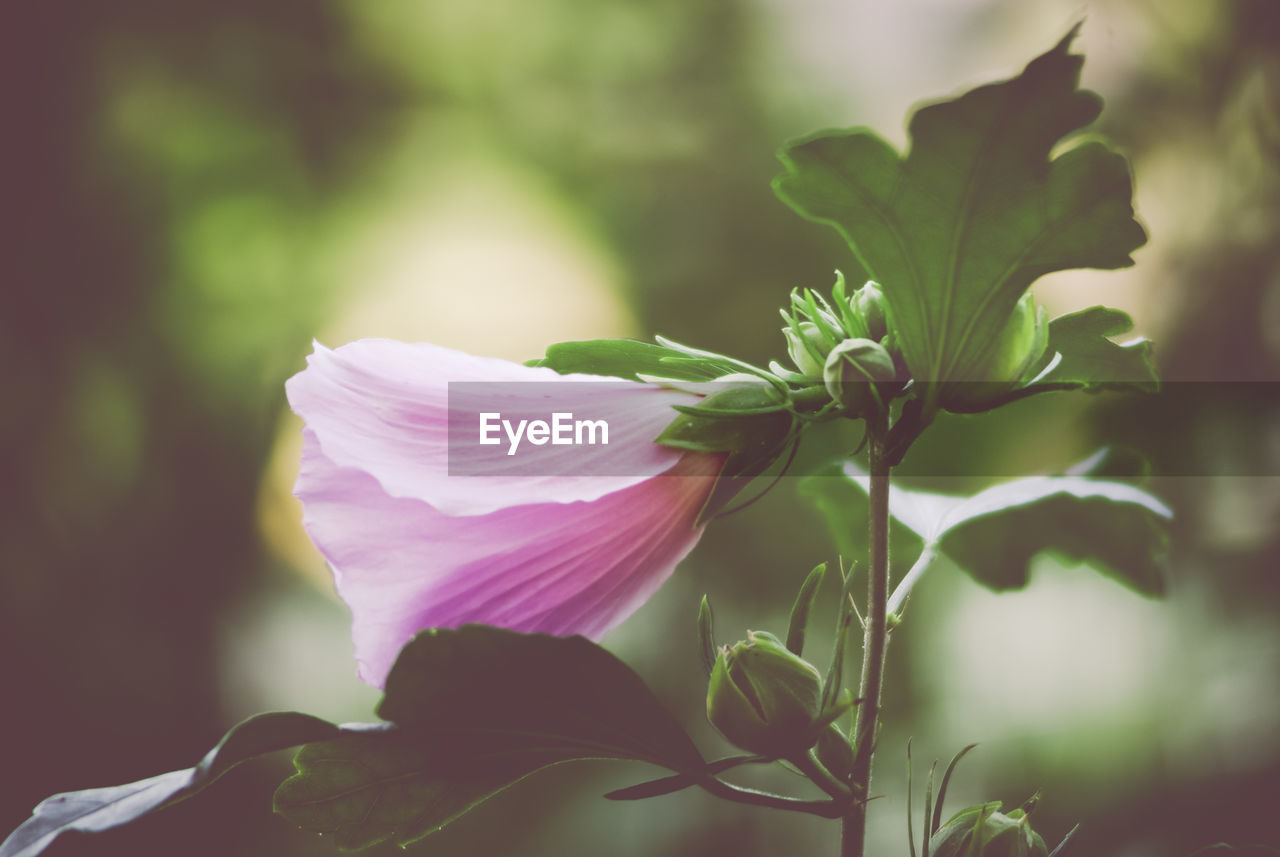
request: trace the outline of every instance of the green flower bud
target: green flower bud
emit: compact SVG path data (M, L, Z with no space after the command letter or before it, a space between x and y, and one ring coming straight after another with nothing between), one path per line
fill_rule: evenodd
M823 380L829 395L852 413L860 413L874 400L870 388L870 382L892 381L897 373L892 356L882 345L869 339L846 339L828 353L822 373Z
M854 754L849 737L833 722L820 732L816 747L818 758L827 770L842 781L847 781L853 772Z
M883 293L878 283L869 280L850 297L850 304L855 314L865 322L868 338L878 342L887 334L887 320Z
M905 359L897 342L896 338L892 332L888 332L880 342L880 343L890 354L896 368L896 377L901 378L909 377L909 371Z
M782 331L787 341L788 354L802 375L811 378L821 377L824 359L829 349L817 325L811 322L803 321L793 326L785 327Z
M1027 369L1036 364L1044 353L1048 339L1048 327L1047 314L1036 305L1031 294L1027 292L1016 305L1013 313L999 336L994 350L975 379L999 383L1014 383L1020 380Z
M807 751L819 739L815 725L821 711L822 679L817 669L787 649L777 637L766 632L748 632L748 640L720 648L710 678L707 701L707 718L727 739L743 749L770 757L785 757Z
M944 409L961 412L972 412L984 410L987 403L994 400L1026 380L1029 371L1039 364L1048 344L1048 317L1043 308L1036 305L1031 294L1027 293L1020 299L985 360L976 369L971 376L948 386L939 403Z
M1022 810L1015 810L1006 815L999 811L1001 806L999 801L962 809L936 831L929 841L929 853L935 857L1047 857L1048 850L1042 838L1031 829L1027 815Z

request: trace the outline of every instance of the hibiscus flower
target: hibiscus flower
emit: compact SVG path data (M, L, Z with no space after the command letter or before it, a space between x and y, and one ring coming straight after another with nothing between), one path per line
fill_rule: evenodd
M333 569L338 593L350 608L360 678L380 688L401 647L421 629L481 622L527 632L603 637L645 602L696 544L704 526L697 519L723 464L724 456L663 447L652 441L677 414L670 406L696 404L698 396L656 385L587 375L568 375L424 344L366 339L331 350L317 343L305 369L287 382L289 405L306 421L301 469L294 492L304 505L304 526ZM586 414L609 423L609 443L526 443L511 457L506 437L496 446L458 437L461 392L478 402L493 384L492 411L513 414L560 412Z

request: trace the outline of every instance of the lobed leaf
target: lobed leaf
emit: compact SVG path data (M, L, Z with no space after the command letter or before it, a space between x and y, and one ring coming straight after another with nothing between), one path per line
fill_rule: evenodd
M1128 332L1133 326L1131 318L1121 310L1098 306L1058 317L1049 323L1048 345L1038 366L1028 373L1032 380L1020 388L1005 391L995 384L977 385L991 389L991 395L970 397L979 405L972 408L950 407L954 412L982 412L1033 394L1055 391L1080 390L1093 393L1105 391L1157 392L1159 383L1151 352L1151 342L1139 337L1123 344L1116 343L1109 338Z
M1165 523L1173 512L1152 495L1130 484L1081 476L1036 476L1003 483L968 497L890 487L890 516L925 543L933 544L979 582L995 590L1019 588L1027 584L1031 560L1042 551L1053 551L1074 560L1094 564L1131 588L1149 595L1162 591L1162 567L1167 538ZM864 518L869 478L852 464L845 464L841 477L809 477L804 489L824 512L834 532L842 529L846 520Z
M1060 139L1095 120L1103 104L1097 94L1077 89L1082 58L1067 52L1078 27L1014 79L985 86L916 111L910 122L911 149L904 159L887 143L866 128L824 132L789 145L778 155L786 170L773 183L778 196L804 217L837 228L870 276L881 284L894 333L912 376L924 385L929 407L947 383L986 380L979 375L1021 295L1036 278L1052 271L1081 267L1116 268L1132 265L1131 252L1147 240L1133 214L1127 161L1098 141L1085 141L1050 159Z

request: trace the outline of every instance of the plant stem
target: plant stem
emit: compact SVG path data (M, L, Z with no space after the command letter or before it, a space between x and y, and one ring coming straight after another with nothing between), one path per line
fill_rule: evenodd
M841 857L863 857L866 826L866 816L887 645L887 609L889 572L888 509L890 462L886 449L887 420L882 416L874 422L868 418L868 443L870 476L869 497L869 561L867 614L864 634L863 657L859 696L862 700L858 710L854 735L854 760L850 783L855 800L843 818Z

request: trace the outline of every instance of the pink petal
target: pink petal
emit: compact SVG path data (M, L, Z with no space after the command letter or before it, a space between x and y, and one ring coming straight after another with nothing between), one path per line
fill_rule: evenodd
M401 647L420 629L476 622L563 635L579 633L598 640L638 608L651 595L695 545L703 528L693 524L723 462L720 455L684 454L668 472L588 501L535 503L501 508L484 515L448 516L417 497L392 496L372 474L334 462L310 428L304 432L303 464L296 491L305 506L304 526L334 568L338 591L353 613L353 634L362 680L380 688Z
M651 385L587 375L559 375L552 370L474 356L428 344L367 339L330 350L317 343L305 369L286 383L289 402L310 428L325 457L336 465L369 473L390 497L420 500L449 515L484 515L499 509L533 503L590 501L639 483L674 466L681 452L651 443L676 416L670 405L696 403L698 396ZM518 458L507 457L505 447L456 442L450 447L450 382L498 382L503 417L548 416L551 410L573 413L584 419L607 419L610 429L609 445L523 445ZM456 411L467 404L461 394L453 402ZM488 406L472 395L470 403L481 409ZM547 387L532 382L556 382Z

